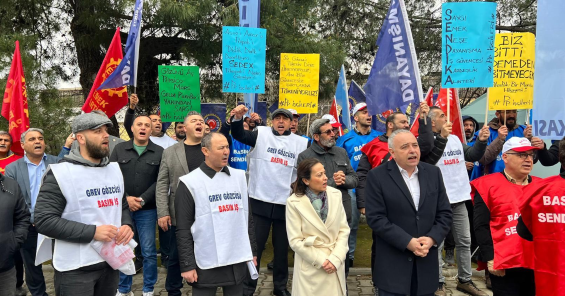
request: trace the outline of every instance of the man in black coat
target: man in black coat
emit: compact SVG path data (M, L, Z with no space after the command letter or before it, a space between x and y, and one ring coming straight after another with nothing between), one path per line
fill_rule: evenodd
M452 220L452 212L439 168L425 163L420 163L420 150L416 139L408 130L397 130L390 135L388 140L389 150L394 159L370 171L367 177L366 197L366 210L367 222L376 234L375 243L376 263L374 267L373 280L378 288L380 296L413 295L433 295L437 288L436 280L439 269L437 262L437 245L443 241L449 230Z

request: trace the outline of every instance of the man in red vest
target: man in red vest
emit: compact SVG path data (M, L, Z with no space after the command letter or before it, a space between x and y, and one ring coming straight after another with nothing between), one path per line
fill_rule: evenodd
M517 232L517 226L520 215L519 205L522 199L524 186L532 183L534 187L541 179L529 175L533 167L534 150L540 149L532 146L530 141L525 138L513 137L503 144L502 157L506 168L501 172L488 175L475 179L471 183L474 206L474 229L483 260L487 262L494 296L506 295L535 296L534 268L533 244L520 237ZM553 294L541 294L537 295L555 295Z
M520 206L521 216L518 221L517 232L523 238L533 242L535 261L534 271L535 275L536 295L550 295L554 296L565 295L565 270L562 265L565 260L565 210L565 173L561 171L560 175L549 177L535 182L525 188ZM559 145L559 160L563 168L565 168L565 140L560 140Z

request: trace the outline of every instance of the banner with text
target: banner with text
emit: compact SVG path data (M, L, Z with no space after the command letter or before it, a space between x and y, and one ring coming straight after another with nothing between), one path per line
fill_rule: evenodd
M529 109L533 108L534 67L535 57L535 36L531 33L501 33L496 35L495 42L494 75L494 86L489 89L489 110L502 110Z
M320 56L320 54L301 54L281 53L280 66L279 97L279 108L293 109L300 113L318 113L318 108Z
M170 66L158 65L159 78L159 86L160 108L161 118L163 122L182 122L189 111L196 111L200 112L201 108L200 103L200 84L199 67L195 66Z
M442 88L493 87L493 74L494 48L496 21L496 3L490 2L460 2L456 3L442 3Z
M266 29L245 27L232 27L224 26L222 33L222 56L223 92L234 93L265 93L265 71L266 49Z
M565 59L563 59L565 48L565 38L556 38L556 29L565 27L565 17L562 15L565 10L565 2L561 1L539 0L537 14L535 66L534 95L534 106L532 114L533 128L533 134L543 139L548 139L559 140L565 136L565 95L563 91L563 84L565 80Z

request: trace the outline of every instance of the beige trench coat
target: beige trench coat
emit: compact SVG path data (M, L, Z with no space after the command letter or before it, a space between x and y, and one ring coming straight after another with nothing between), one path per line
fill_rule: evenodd
M294 270L292 285L292 295L297 296L339 296L346 295L345 260L348 249L348 237L350 232L342 202L341 192L335 188L327 186L328 215L325 224L315 211L307 196L298 196L294 194L288 198L286 208L286 227L290 246L295 253ZM328 275L321 266L327 258L336 267L337 272Z

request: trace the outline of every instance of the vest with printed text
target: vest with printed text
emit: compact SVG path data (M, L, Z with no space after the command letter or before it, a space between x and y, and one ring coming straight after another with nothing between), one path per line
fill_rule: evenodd
M465 163L463 146L459 138L454 135L450 135L447 142L442 156L436 165L440 168L443 177L447 195L452 204L472 199L471 198L471 188L469 184L469 178Z

